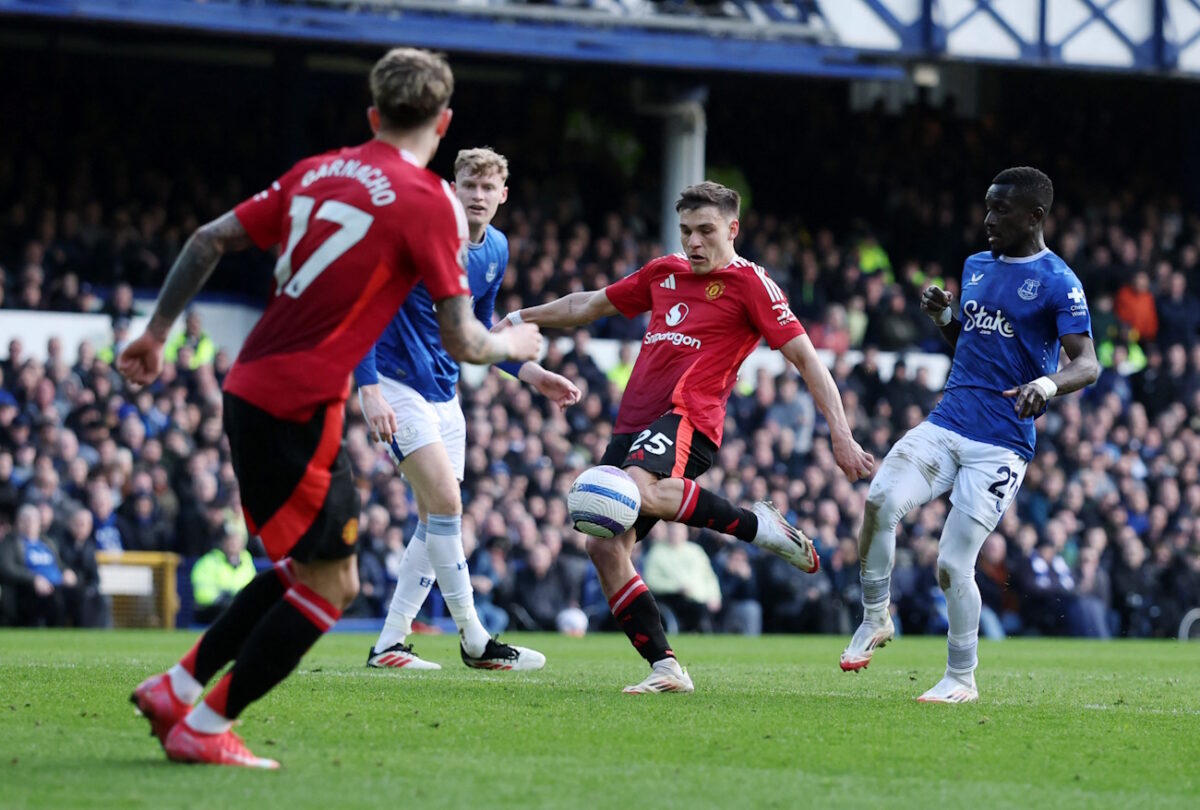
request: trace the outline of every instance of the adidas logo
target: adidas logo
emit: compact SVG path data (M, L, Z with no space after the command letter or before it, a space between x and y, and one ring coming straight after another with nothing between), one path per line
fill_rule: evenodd
M672 290L676 290L676 285L674 273L671 273L666 280L660 282L660 287Z

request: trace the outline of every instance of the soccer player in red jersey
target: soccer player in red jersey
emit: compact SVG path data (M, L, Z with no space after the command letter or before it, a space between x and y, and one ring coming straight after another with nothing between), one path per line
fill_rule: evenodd
M376 138L362 144L302 160L269 187L194 233L169 273L146 331L123 352L117 366L132 384L149 384L161 371L164 343L172 324L226 251L283 246L275 268L275 291L224 383L223 417L249 529L261 537L275 566L255 578L176 666L141 683L131 696L172 760L271 768L279 763L254 756L230 729L243 710L289 675L307 650L329 629L358 592L356 549L360 502L341 441L350 374L419 280L435 299L442 343L455 360L486 363L536 358L542 343L535 327L498 341L474 316L464 268L467 217L447 183L425 168L450 124L453 77L444 57L415 49L393 49L375 65L369 77L374 106L367 113ZM205 684L231 660L234 665L198 705Z
M512 312L496 328L531 323L544 327L572 327L617 314L631 317L648 310L652 317L621 404L614 435L600 463L624 468L638 484L642 500L641 515L631 531L612 539L588 539L588 551L617 621L652 669L647 679L624 690L630 693L693 691L692 681L676 660L666 638L657 605L631 563L631 548L661 519L717 530L762 547L810 573L820 568L812 541L786 523L781 513L766 501L744 509L693 482L710 467L722 439L726 405L742 362L762 338L797 368L829 423L836 462L852 482L870 475L875 460L852 439L836 385L781 291L762 268L736 255L733 244L739 229L740 196L735 191L710 181L685 188L676 204L684 253L654 259L631 275L599 291L574 293L551 303Z

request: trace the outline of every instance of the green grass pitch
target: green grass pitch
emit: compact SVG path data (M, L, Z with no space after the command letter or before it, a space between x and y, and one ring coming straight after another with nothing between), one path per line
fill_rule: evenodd
M440 672L410 673L364 669L368 636L335 633L321 641L291 678L246 713L240 731L254 752L282 760L279 773L169 764L126 698L140 679L173 663L194 638L186 633L0 631L0 806L5 808L144 807L338 808L342 807L835 808L1200 808L1200 645L1171 642L1106 642L1019 640L982 644L979 705L922 706L913 699L940 678L946 650L942 638L903 638L886 648L864 674L843 674L835 663L845 639L830 637L679 637L674 640L698 687L695 695L625 696L619 690L646 672L623 636L508 636L548 654L547 669L533 674L484 673L460 666L454 637L417 637L417 651L446 667Z

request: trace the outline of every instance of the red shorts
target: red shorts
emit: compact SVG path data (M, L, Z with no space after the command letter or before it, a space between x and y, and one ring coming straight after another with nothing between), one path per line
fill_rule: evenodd
M303 423L283 420L226 391L224 395L224 426L230 442L233 468L239 484L243 510L250 532L261 537L271 561L291 557L301 562L342 559L355 554L361 503L354 483L350 461L341 446L345 403L331 403L318 409L311 419Z

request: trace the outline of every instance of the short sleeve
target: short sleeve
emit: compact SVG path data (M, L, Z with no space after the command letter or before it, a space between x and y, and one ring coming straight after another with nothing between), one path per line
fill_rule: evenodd
M606 287L604 291L611 304L626 318L632 318L652 308L651 283L657 267L661 259L655 259L624 278Z
M298 170L295 166L265 189L237 205L234 209L235 215L257 247L267 249L281 242L284 234L284 222L287 212L285 208L286 189L289 187L292 175Z
M745 299L745 303L751 319L758 331L766 340L771 349L776 350L794 338L806 332L790 308L789 302L782 290L769 276L763 268L754 265L754 275L749 277Z
M441 181L441 194L428 205L415 207L411 219L405 226L412 238L408 240L408 251L414 266L435 302L451 297L470 294L469 282L465 271L468 232L465 212L447 183Z
M1073 273L1066 273L1056 285L1052 303L1055 313L1058 336L1072 334L1085 334L1090 337L1092 333L1089 309L1082 284Z

